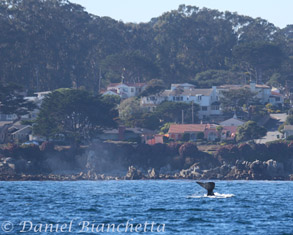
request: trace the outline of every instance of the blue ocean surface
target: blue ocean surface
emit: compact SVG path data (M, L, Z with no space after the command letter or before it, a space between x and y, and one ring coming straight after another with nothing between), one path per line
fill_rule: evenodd
M0 234L124 234L237 234L293 234L293 182L267 181L216 181L215 196L211 197L204 196L207 192L193 181L185 181L175 180L173 181L87 181L65 182L0 182Z

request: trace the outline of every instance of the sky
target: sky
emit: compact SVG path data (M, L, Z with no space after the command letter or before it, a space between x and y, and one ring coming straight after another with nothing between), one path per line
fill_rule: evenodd
M180 4L190 5L200 7L200 8L205 7L212 9L217 9L221 11L226 11L237 12L243 15L247 15L255 18L258 17L265 19L279 27L282 28L289 24L293 24L293 0L68 0L71 2L79 4L85 7L86 11L98 16L108 16L117 20L121 20L126 23L131 22L133 23L148 22L151 18L160 16L163 13L172 10L176 10Z

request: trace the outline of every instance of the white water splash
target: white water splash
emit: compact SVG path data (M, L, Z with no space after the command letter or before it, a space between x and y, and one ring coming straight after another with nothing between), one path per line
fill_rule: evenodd
M206 194L204 195L193 195L186 197L189 198L229 198L235 196L234 194L222 194L215 192L213 196L207 196Z

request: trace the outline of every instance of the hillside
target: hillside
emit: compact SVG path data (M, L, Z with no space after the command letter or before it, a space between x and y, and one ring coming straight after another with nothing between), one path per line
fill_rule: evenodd
M268 82L274 85L283 84L287 81L293 81L293 25L289 25L285 28L281 29L263 19L244 16L233 13L181 5L178 9L164 14L157 18L153 18L150 22L141 24L126 24L114 20L108 17L100 17L89 14L80 6L65 0L6 0L0 2L0 77L2 83L14 82L22 85L31 92L36 91L50 90L62 87L84 87L95 92L99 89L98 78L102 77L101 87L105 87L110 82L121 82L121 77L130 82L144 82L155 78L161 79L167 84L174 82L190 82L202 87L227 83L242 83L246 80L252 79L261 82Z

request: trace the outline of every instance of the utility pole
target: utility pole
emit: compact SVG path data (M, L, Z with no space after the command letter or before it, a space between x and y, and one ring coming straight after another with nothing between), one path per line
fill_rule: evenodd
M36 87L37 85L36 89L37 87L37 92L39 92L39 70L37 66L36 69Z
M194 124L194 102L192 100L192 124Z
M101 68L99 68L99 76L98 89L98 93L100 93L101 81L102 78L101 73Z

